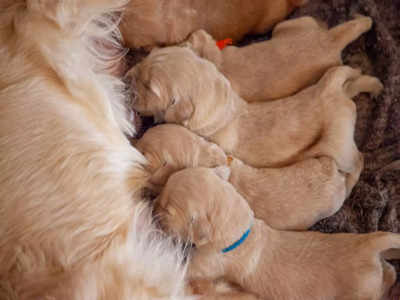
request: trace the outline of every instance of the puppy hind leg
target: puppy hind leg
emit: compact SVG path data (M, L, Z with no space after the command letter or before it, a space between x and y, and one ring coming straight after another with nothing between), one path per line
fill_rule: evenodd
M370 76L364 75L354 80L350 80L345 83L344 86L345 93L351 98L363 92L371 93L375 96L379 95L383 88L383 85L378 78Z
M361 173L363 169L364 165L364 158L362 153L359 153L359 157L355 164L355 169L351 172L347 174L346 179L346 198L350 195L354 187L358 181Z
M329 31L330 36L333 38L334 44L341 50L345 48L349 44L358 38L362 34L366 32L371 29L372 25L372 18L364 16L360 16L352 20L336 26Z
M340 91L343 90L345 83L351 80L354 80L361 76L361 70L352 68L348 66L340 66L334 67L329 69L323 76L317 85L321 87L321 97L325 98L330 96L335 95Z
M393 285L396 281L396 277L397 277L394 267L384 260L382 258L381 262L382 264L383 274L382 283L381 298L384 299L388 297L391 289Z

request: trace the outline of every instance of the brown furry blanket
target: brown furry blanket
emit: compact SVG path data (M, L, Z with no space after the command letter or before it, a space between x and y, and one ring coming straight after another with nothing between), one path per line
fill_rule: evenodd
M362 95L356 98L358 117L356 132L356 141L360 149L365 155L365 168L360 179L351 196L337 214L316 224L312 229L330 233L339 232L355 232L362 233L380 230L396 232L400 232L400 79L400 0L329 0L323 1L311 0L308 5L296 11L291 17L309 15L319 18L332 26L350 19L354 13L359 13L370 16L374 19L374 26L371 31L349 46L344 53L343 58L345 63L360 68L366 73L379 77L385 85L385 89L382 95L377 98L373 99L367 95ZM136 63L146 53L136 52L132 57L130 65ZM247 37L243 43L247 43L268 38L268 34L260 37ZM393 292L393 299L398 299L400 292L400 277L397 285ZM151 125L151 120L143 120L142 131ZM400 271L400 262L395 262L398 271Z

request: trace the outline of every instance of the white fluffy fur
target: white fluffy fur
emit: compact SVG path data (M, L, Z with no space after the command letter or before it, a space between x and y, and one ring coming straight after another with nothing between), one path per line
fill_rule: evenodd
M0 299L122 299L178 298L182 296L184 269L179 249L155 230L148 212L141 204L140 192L148 175L144 170L145 158L130 145L124 134L133 134L134 130L128 121L122 82L109 74L125 51L119 45L120 36L113 13L118 12L127 1L104 0L3 0L0 7L0 177Z

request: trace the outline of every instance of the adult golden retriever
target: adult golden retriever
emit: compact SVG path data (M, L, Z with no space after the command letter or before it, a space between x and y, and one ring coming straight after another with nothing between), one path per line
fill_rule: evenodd
M120 80L110 75L124 52L119 45L119 34L113 13L119 11L126 2L111 0L2 0L0 6L0 234L0 299L117 299L182 298L184 269L180 252L169 240L157 233L139 193L147 177L143 167L145 158L130 145L126 136L135 132L126 118L124 87Z

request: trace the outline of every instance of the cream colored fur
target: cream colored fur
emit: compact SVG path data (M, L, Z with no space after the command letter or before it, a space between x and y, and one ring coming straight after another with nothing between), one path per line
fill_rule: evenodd
M182 0L173 1L167 0L131 0L123 17L123 22L121 28L126 44L130 47L150 47L160 45L170 45L183 41L192 32L199 29L204 29L218 39L232 38L238 40L248 33L262 33L284 18L296 7L305 4L307 0L254 0L250 1L242 0L219 1L205 0L200 1Z
M236 159L232 160L226 170L230 174L229 181L248 202L257 217L263 220L272 227L278 229L306 229L325 217L333 215L342 205L353 186L346 190L346 177L338 171L335 161L327 157L308 159L283 168L265 168L259 169L253 168ZM213 167L227 165L229 160L219 147L207 141L181 126L170 124L155 126L148 130L135 146L149 161L149 170L152 174L153 191L157 193L166 182L170 175L185 168L196 167ZM208 197L207 191L204 191L204 197Z
M263 299L298 300L320 300L324 299L337 300L379 300L385 295L396 280L396 271L385 259L400 258L400 235L380 232L367 234L324 234L317 232L300 232L278 231L271 228L262 221L254 218L252 211L243 197L215 170L202 168L180 170L170 177L159 199L160 213L164 213L164 226L168 232L190 240L196 244L189 265L189 277L193 279L210 280L221 278L239 285L246 290L256 293ZM238 240L249 227L251 231L246 240L234 250L223 254L221 250ZM206 190L209 197L203 197Z
M355 19L337 26L329 30L322 24L311 17L303 17L282 22L275 26L270 40L243 47L228 46L221 51L217 46L216 41L207 33L203 30L195 31L182 46L190 47L200 56L208 59L217 65L218 69L229 79L235 91L248 102L271 100L289 96L314 83L331 67L342 65L341 52L346 46L372 27L372 18L359 16Z
M125 134L129 135L135 132L128 121L122 82L111 75L125 51L119 46L119 34L113 13L120 11L126 1L92 0L3 0L0 5L0 234L0 299L86 299L145 299L154 298L179 299L182 295L184 269L180 252L169 240L158 233L140 196L140 191L149 177L144 168L145 158L129 144Z
M151 174L150 183L160 188L164 185L171 174L179 170L189 167L203 166L206 167L214 167L227 164L227 157L221 148L214 144L208 142L203 138L194 134L187 129L181 126L173 124L164 124L149 129L145 133L135 144L135 148L141 152L145 156L148 161L147 168Z
M183 125L194 132L219 145L227 153L254 167L279 167L308 158L327 155L336 161L339 171L350 174L348 181L349 189L357 181L363 166L362 156L355 145L353 135L356 118L356 107L351 98L362 92L380 93L382 85L378 79L370 76L362 75L360 71L345 66L330 68L318 83L290 97L270 102L248 104L233 91L229 82L216 68L212 63L195 55L192 50L176 47L155 50L140 64L131 70L129 74L137 84L138 96L133 106L144 115L154 115L156 119Z

